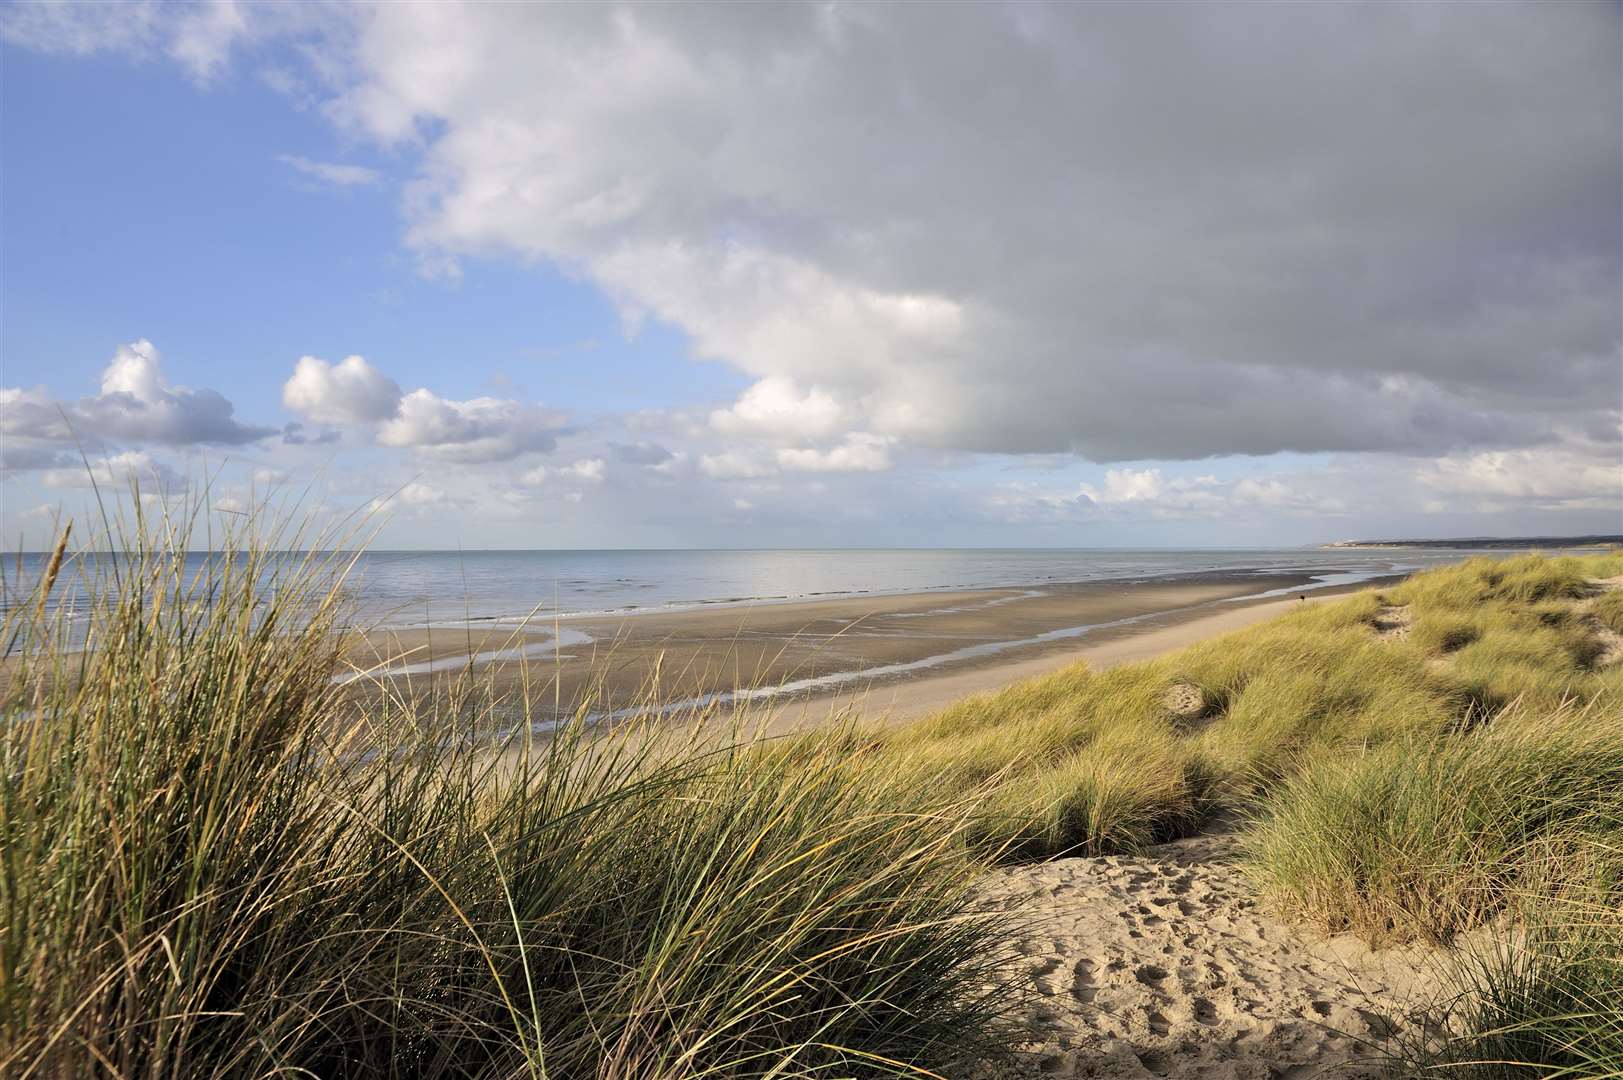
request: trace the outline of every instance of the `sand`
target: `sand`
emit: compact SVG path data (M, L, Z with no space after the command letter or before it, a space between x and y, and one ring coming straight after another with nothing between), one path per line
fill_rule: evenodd
M1159 1077L1258 1080L1312 1076L1331 1069L1338 1076L1379 1076L1376 1055L1390 1038L1412 1034L1447 985L1440 954L1418 947L1372 951L1352 937L1323 938L1271 918L1235 862L1237 840L1230 832L1165 843L1138 857L1072 858L1000 870L984 885L991 905L1012 911L1027 924L1015 943L1017 983L1029 989L1029 1017L1037 1029L1013 1070L993 1075L1020 1077Z
M395 685L425 686L474 664L480 675L505 692L526 694L540 714L573 701L596 684L602 711L633 703L657 685L659 699L669 702L715 694L752 693L755 712L770 711L772 732L822 723L841 710L858 709L871 721L903 721L977 692L989 690L1081 660L1102 667L1148 657L1273 616L1300 600L1253 597L1270 589L1302 587L1306 578L1226 574L1153 581L1088 583L702 608L614 618L568 618L542 625L410 629L356 636L348 653L357 668L394 672ZM1316 598L1347 591L1326 589L1309 594ZM792 694L778 691L786 682L799 686Z

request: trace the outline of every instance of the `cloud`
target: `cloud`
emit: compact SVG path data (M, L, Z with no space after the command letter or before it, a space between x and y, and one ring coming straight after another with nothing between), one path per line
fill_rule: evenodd
M1191 520L1242 521L1266 511L1275 521L1279 515L1298 516L1340 515L1348 509L1343 501L1271 474L1225 479L1211 474L1169 475L1159 467L1142 469L1107 469L1102 484L1085 482L1070 490L1056 490L1029 483L1005 484L988 494L987 504L994 516L1011 521L1067 520L1080 521ZM1322 474L1312 488L1324 487Z
M561 413L507 399L482 397L464 401L448 400L423 387L404 394L397 383L357 354L334 365L311 356L301 357L282 391L284 406L312 421L368 429L379 446L414 449L450 462L475 463L509 460L526 453L552 451L567 418ZM284 434L284 441L306 441L297 429Z
M259 22L288 26L290 13L255 12L255 8L279 5L240 5L233 0L208 0L198 3L175 4L149 0L127 0L111 4L93 4L64 0L22 0L8 4L0 15L0 39L38 51L82 56L106 51L141 57L162 52L178 63L198 82L206 83L218 76L227 64L234 48L251 34L250 15L257 15Z
M443 490L428 484L414 481L403 485L392 493L372 499L367 505L366 511L370 513L407 511L414 512L432 508L441 504L459 501L450 498Z
M376 185L381 179L381 173L372 168L350 164L320 162L296 155L280 155L278 159L303 175L333 186L344 187Z
M839 445L827 449L805 448L781 448L776 453L776 460L781 467L787 470L804 472L877 472L892 468L891 449L894 439L865 432L849 434Z
M303 356L296 362L293 374L283 386L282 401L287 408L315 422L344 425L355 425L389 420L398 415L403 394L398 384L380 372L359 355L351 355L335 365L311 356Z
M768 462L740 450L728 450L713 454L705 454L700 457L700 470L709 477L720 480L754 479L770 476L777 470Z
M377 142L425 147L409 208L409 241L430 262L505 253L560 262L597 281L633 320L655 315L685 329L699 354L728 361L756 382L712 423L722 433L794 444L863 430L919 446L1016 453L1076 452L1100 461L1322 451L1443 452L1538 445L1558 418L1574 427L1617 411L1620 139L1617 14L1604 5L1392 9L1376 20L1356 6L1316 5L1289 10L986 5L957 7L949 21L920 6L778 8L745 20L687 7L381 7L365 25L330 115Z
M1444 508L1453 502L1462 502L1486 513L1519 508L1550 510L1615 510L1623 506L1623 455L1614 444L1585 450L1573 448L1481 452L1446 456L1424 464L1418 471L1418 480L1435 494L1434 510Z
M1078 490L1094 506L1107 511L1126 510L1159 518L1204 517L1221 518L1262 511L1297 514L1339 513L1345 509L1341 500L1298 489L1274 476L1253 476L1227 481L1212 475L1167 477L1160 468L1107 470L1102 488L1084 482Z
M563 425L564 415L510 400L483 397L461 402L442 398L427 389L418 389L401 397L397 415L380 426L376 435L379 445L417 449L451 461L473 463L508 460L526 453L551 451L556 445L556 437Z
M841 430L848 420L848 413L829 393L815 387L801 392L792 379L780 376L763 379L748 388L732 407L711 413L711 425L724 434L747 435L789 441L823 438Z
M71 466L76 460L71 452L48 445L30 444L21 439L8 438L0 440L0 475L7 476L46 468ZM0 414L7 408L5 391L0 391Z
M142 451L130 451L99 459L92 459L75 467L48 469L41 474L40 481L48 488L66 489L99 488L118 490L133 482L141 485L143 493L164 495L183 490L186 485L184 477L169 465Z
M283 427L281 442L286 445L319 445L337 443L341 438L341 434L337 430L327 429L308 434L304 425L298 422L290 422Z
M8 4L0 18L0 37L9 43L42 52L83 56L105 51L134 51L150 47L159 35L163 11L155 2L130 2L93 9L67 0L48 2L20 2Z
M276 434L273 428L243 424L234 417L234 405L215 390L170 385L162 374L159 351L145 339L119 346L102 375L99 394L74 401L54 401L41 389L8 388L0 391L0 434L5 435L7 468L40 468L80 444L93 449L111 443L138 444L240 446Z
M658 466L671 460L674 455L670 449L652 442L620 443L611 441L608 445L610 452L616 460L623 463L644 466Z
M606 474L606 462L600 458L578 460L567 466L537 466L529 470L521 476L520 483L527 486L539 486L555 480L590 485L602 484Z

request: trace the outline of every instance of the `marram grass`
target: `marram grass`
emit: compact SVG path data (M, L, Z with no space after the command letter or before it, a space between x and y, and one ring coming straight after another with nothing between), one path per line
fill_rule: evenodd
M1252 811L1275 804L1290 780L1318 767L1335 767L1387 746L1432 747L1503 714L1507 730L1577 710L1602 728L1623 712L1623 664L1596 668L1601 647L1595 625L1615 616L1620 591L1596 596L1593 581L1623 573L1623 555L1481 559L1420 574L1387 591L1370 591L1295 611L1253 628L1204 642L1167 657L1092 673L1082 664L993 693L973 697L897 730L874 733L871 752L887 759L892 770L924 774L934 784L968 792L989 790L971 835L995 856L1022 858L1126 851L1196 831L1216 812ZM1407 634L1382 635L1384 613L1402 610Z
M195 580L182 574L191 521L136 522L117 537L122 559L68 560L90 602L88 640L79 641L42 601L13 607L0 746L0 1073L10 1077L440 1077L957 1076L1004 1045L1018 999L1002 981L1003 916L981 913L973 891L980 865L962 843L971 808L845 769L836 737L773 761L730 749L663 747L633 731L618 737L567 724L545 740L517 736L502 754L460 736L469 722L495 727L498 705L470 681L410 703L381 688L361 705L334 687L343 560L275 557L273 548L335 545L276 531L211 538L220 553Z
M1597 594L1593 581L1623 574L1623 557L1480 559L1292 614L1159 660L1093 673L1078 665L888 731L851 725L764 744L667 735L715 718L648 713L609 733L574 720L534 737L524 701L500 701L471 676L433 687L338 688L345 559L273 554L346 545L253 521L207 543L222 552L190 579L182 557L196 519L136 521L113 539L127 554L93 561L62 548L34 595L10 604L3 636L0 835L0 1072L7 1076L171 1078L215 1076L630 1078L967 1075L1016 1039L1020 1000L1007 981L1007 917L980 910L975 885L989 861L1128 851L1202 829L1215 813L1244 817L1251 870L1270 904L1301 921L1378 940L1449 939L1492 923L1521 928L1467 964L1451 1040L1406 1049L1398 1068L1497 1077L1619 1075L1623 665L1606 664L1623 592ZM88 600L88 627L72 625L50 596L71 584Z

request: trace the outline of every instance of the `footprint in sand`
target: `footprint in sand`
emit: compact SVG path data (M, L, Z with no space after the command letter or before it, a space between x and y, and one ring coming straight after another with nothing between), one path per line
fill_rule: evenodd
M1135 970L1134 975L1139 982L1147 986L1158 986L1167 976L1167 971L1160 967L1152 965L1143 965Z
M1272 920L1254 900L1236 860L1234 838L1210 835L1151 849L1143 857L1075 858L1000 870L987 881L988 894L999 906L1040 922L1044 933L1026 941L1024 969L1040 1034L1016 1076L1069 1076L1241 1080L1319 1074L1374 1077L1371 1044L1397 1032L1393 1006L1434 989L1436 976L1420 951L1375 954L1350 941L1327 942Z

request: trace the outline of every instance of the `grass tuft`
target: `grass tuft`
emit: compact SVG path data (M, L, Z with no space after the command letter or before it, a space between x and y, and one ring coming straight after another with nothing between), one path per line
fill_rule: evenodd
M1421 939L1440 942L1485 923L1553 866L1583 864L1578 855L1623 819L1623 716L1570 706L1553 715L1516 710L1498 716L1484 731L1434 740L1396 742L1347 760L1324 759L1304 769L1265 804L1248 836L1253 873L1262 892L1285 911L1330 933L1352 931L1375 943Z

